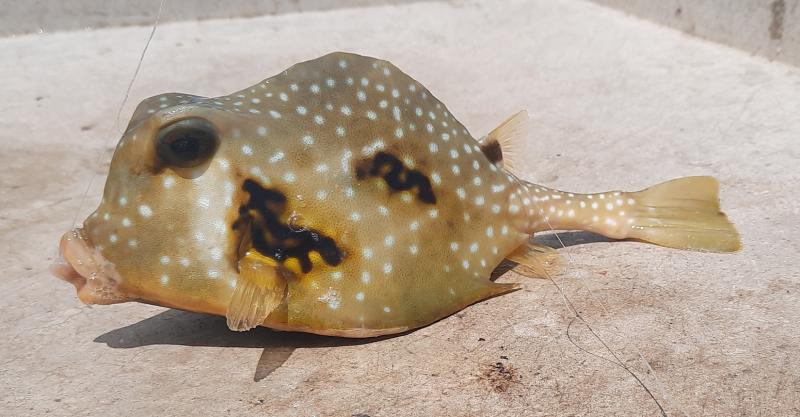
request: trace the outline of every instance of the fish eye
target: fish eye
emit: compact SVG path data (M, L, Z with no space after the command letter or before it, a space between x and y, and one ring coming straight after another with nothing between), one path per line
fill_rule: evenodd
M216 151L219 142L216 130L212 124L206 120L198 118L191 118L178 121L163 127L156 136L156 153L161 162L167 165L183 168L195 167L207 161Z

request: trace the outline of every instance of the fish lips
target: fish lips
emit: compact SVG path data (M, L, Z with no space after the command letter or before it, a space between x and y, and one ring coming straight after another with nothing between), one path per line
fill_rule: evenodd
M86 304L112 304L130 300L119 288L122 279L116 269L89 240L81 228L76 228L64 234L61 239L59 247L59 255L50 268L50 272L57 277L74 285L79 299Z

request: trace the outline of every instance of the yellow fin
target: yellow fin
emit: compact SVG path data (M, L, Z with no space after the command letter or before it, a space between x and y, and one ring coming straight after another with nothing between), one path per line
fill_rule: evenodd
M235 289L227 307L226 315L228 327L232 330L237 331L249 330L261 324L274 309L280 305L286 294L286 282L279 270L277 264L271 259L263 256L250 249L239 262L239 275Z
M524 139L528 134L529 116L527 110L522 110L507 119L485 136L479 140L481 149L490 161L510 172L514 169L515 149L515 144L520 140Z
M497 296L518 290L522 287L518 283L499 283L493 282L486 288L486 294L484 299L493 297Z
M734 252L741 248L740 237L734 226L720 209L719 200L719 184L715 178L706 176L696 176L676 179L659 184L633 194L635 205L632 222L626 237L640 240L668 247L701 251L720 252Z
M556 250L548 246L534 243L527 243L522 245L505 258L518 264L513 270L522 275L532 278L546 278L555 274L561 266L561 259Z

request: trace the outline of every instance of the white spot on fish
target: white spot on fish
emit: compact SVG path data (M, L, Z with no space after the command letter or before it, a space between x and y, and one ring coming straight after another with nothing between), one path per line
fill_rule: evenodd
M329 288L327 292L317 299L322 302L327 304L329 308L334 309L338 309L341 301L339 293L336 289Z
M284 159L285 155L284 152L280 151L277 151L269 160L270 163L275 163L283 159Z
M207 197L199 197L196 202L197 206L201 208L208 209L210 206L210 199Z
M153 210L147 205L143 204L138 207L138 211L141 216L145 218L150 218L153 214Z

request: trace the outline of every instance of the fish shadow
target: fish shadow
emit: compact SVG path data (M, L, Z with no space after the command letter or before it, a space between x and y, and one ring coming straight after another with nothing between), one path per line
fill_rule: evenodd
M584 231L569 231L565 232L539 234L535 235L530 242L548 246L557 250L572 246L595 243L606 242L614 242L618 240L608 238L598 234ZM510 260L505 259L494 269L490 277L490 281L495 281L506 273L514 269L518 264Z
M535 243L542 244L557 249L562 249L562 242L564 247L568 247L585 244L611 242L616 242L620 240L608 238L595 233L583 231L568 231L566 232L539 234L535 235L532 241Z
M358 339L324 336L306 333L282 332L260 327L244 332L233 332L228 329L225 318L189 312L173 309L169 309L139 322L107 332L95 338L94 342L103 343L112 348L127 349L155 345L178 345L183 346L261 348L262 352L254 373L254 381L260 381L277 369L287 361L296 348L317 348L360 345L387 339L393 336Z

